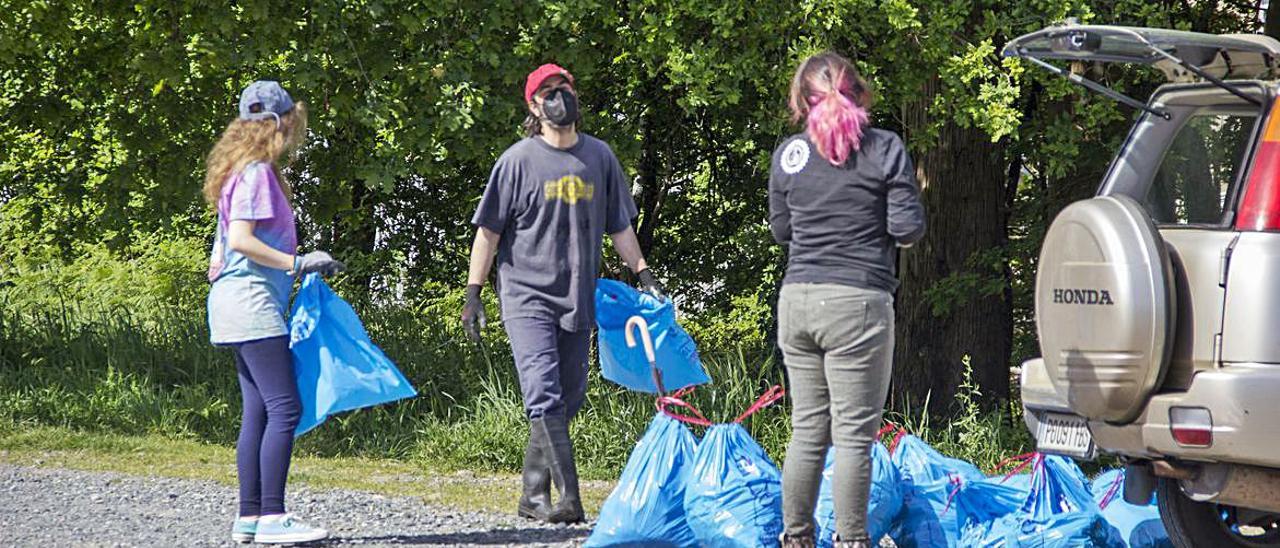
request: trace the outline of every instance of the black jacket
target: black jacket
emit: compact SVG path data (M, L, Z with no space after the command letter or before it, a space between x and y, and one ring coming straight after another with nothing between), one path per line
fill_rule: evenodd
M792 135L774 151L769 182L770 227L776 241L789 247L789 259L784 283L832 283L893 292L898 285L895 269L896 244L908 245L919 240L925 232L925 215L911 160L900 137L887 130L869 128L863 135L860 148L838 167L821 156L805 134Z

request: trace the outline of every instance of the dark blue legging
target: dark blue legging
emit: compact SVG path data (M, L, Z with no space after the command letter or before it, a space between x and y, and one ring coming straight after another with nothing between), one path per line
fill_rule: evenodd
M284 495L295 431L302 410L287 337L282 336L234 344L234 348L243 403L242 423L237 446L237 465L240 488L240 516L284 514Z

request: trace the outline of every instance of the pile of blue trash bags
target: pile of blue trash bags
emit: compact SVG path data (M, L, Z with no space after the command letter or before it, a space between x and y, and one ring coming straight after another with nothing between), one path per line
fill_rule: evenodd
M1144 505L1130 505L1122 497L1123 470L1108 470L1091 482L1070 458L1036 454L1026 456L1022 467L1030 472L988 476L971 463L945 456L914 435L898 435L889 448L877 441L872 447L873 473L868 512L868 532L874 540L889 535L898 547L1171 547L1153 499ZM709 425L700 442L687 425L664 411L657 414L628 460L619 484L603 505L598 521L585 546L716 546L735 547L776 546L783 528L781 512L781 475L778 468L738 423ZM830 483L834 457L829 453L815 516L819 546L832 547L834 520Z
M628 459L616 488L604 503L586 546L757 547L777 546L783 529L781 471L740 423L752 413L782 397L781 387L774 387L733 423L713 424L682 399L695 386L709 381L690 336L676 323L674 304L612 280L599 280L596 297L600 360L605 378L638 392L656 393L659 411ZM897 432L888 447L877 440L872 447L872 481L868 509L868 535L877 540L887 535L901 548L982 547L1171 547L1154 502L1136 506L1123 501L1121 470L1106 471L1090 483L1075 462L1065 457L1025 454L1014 473L988 476L969 462L945 456L918 438L893 425ZM820 547L832 547L835 523L831 484L835 452L828 452L814 518ZM649 351L637 351L633 328L639 331ZM687 424L706 429L700 441ZM673 396L663 395L665 390L678 390Z
M781 472L740 423L709 425L700 443L686 425L660 411L628 460L618 485L603 505L595 529L584 546L768 546L776 543L782 532L781 502Z

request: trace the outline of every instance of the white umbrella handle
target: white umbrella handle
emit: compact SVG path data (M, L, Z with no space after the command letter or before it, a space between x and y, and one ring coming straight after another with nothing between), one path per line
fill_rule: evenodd
M628 347L633 348L637 345L633 333L633 326L639 328L645 353L651 368L656 390L660 396L665 394L665 388L662 378L662 374L657 365L655 352L647 321L642 317L637 315L629 318L625 327L625 339Z
M639 328L644 349L647 358L650 364L656 364L656 356L647 321L642 316L633 316L628 319L625 328L625 339L628 347L633 348L637 345L633 333L633 327Z

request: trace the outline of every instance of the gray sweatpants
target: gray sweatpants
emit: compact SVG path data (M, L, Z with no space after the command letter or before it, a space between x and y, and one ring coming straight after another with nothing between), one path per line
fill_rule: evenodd
M792 402L792 438L783 467L783 503L785 531L788 536L808 536L815 533L814 514L826 452L835 445L835 468L832 480L837 536L845 541L865 538L871 471L870 450L881 421L890 378L894 338L893 298L888 292L831 284L787 284L782 287L778 311L778 338L789 377Z

